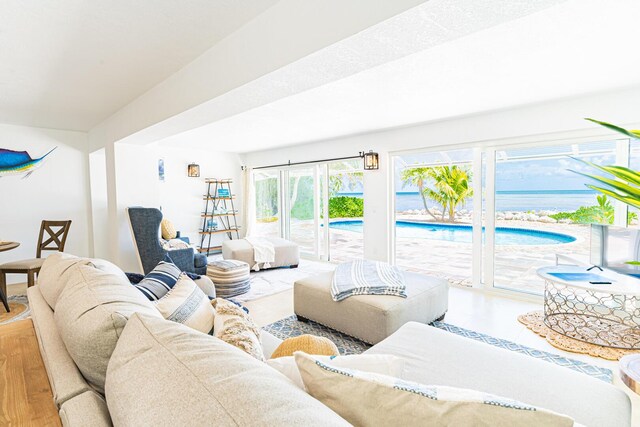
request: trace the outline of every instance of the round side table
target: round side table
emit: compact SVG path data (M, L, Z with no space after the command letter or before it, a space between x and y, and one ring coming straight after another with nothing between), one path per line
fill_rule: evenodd
M633 354L622 357L619 362L620 376L622 380L631 390L637 394L640 394L640 354Z
M601 346L631 350L640 349L640 279L607 270L602 271L595 269L589 271L586 267L559 265L557 266L540 268L536 273L545 280L544 303L544 324L554 331L570 338Z

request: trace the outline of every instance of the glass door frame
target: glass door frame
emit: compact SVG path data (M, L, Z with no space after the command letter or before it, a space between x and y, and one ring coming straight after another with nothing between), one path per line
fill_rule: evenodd
M474 197L472 221L472 289L480 290L487 293L536 302L542 301L542 295L496 287L494 283L495 273L496 182L496 152L503 150L578 144L606 141L616 141L616 165L628 167L631 153L630 147L631 141L627 138L621 138L595 129L589 132L566 132L534 137L513 138L509 140L495 141L485 141L481 144L477 143L442 145L390 152L389 157L390 171L389 175L390 191L388 196L389 216L389 244L390 262L396 265L396 240L395 225L397 218L395 202L396 194L396 166L395 157L412 154L463 149L473 149L473 175L481 179L473 179L474 194L483 195L479 197ZM616 218L614 225L627 226L625 221L628 210L626 205L616 201ZM482 233L483 225L485 230L483 244Z

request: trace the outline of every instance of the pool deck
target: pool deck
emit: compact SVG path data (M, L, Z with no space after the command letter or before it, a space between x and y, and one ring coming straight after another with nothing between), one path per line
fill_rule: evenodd
M498 287L538 294L543 293L544 281L536 275L536 270L541 267L554 265L557 254L588 260L589 248L589 226L576 224L544 223L532 221L496 220L496 226L512 227L566 234L576 237L576 241L569 243L542 245L496 245L494 262L495 266L495 274L494 283ZM396 246L396 264L403 269L427 274L447 279L451 284L461 286L471 286L472 244L420 238L397 237ZM337 229L330 229L330 251L331 261L338 263L363 257L363 233ZM292 229L292 239L303 246L313 247L313 224L309 222L298 222ZM398 216L397 220L417 220L416 216Z

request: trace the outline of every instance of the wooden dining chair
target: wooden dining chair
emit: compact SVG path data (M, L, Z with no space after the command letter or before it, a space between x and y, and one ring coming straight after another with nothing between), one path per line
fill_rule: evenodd
M0 296L4 296L3 303L8 313L9 311L8 303L6 301L6 274L27 274L27 279L28 287L34 286L36 276L39 272L44 261L42 254L43 251L54 251L63 252L72 220L60 221L42 220L36 252L36 258L10 262L0 265Z

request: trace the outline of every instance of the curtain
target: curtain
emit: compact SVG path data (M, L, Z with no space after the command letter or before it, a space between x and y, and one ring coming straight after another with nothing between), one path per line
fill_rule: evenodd
M253 230L256 218L256 208L255 191L253 169L249 167L245 167L243 177L243 194L246 196L243 204L243 213L245 236L250 236L253 234Z

